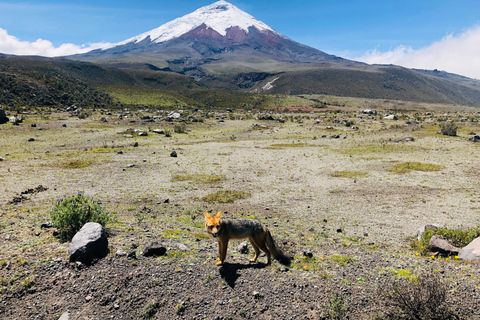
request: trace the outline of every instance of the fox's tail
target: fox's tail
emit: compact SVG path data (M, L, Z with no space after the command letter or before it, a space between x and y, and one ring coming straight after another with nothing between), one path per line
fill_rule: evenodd
M269 250L271 253L274 259L278 260L280 263L286 266L289 266L291 262L291 258L283 254L283 252L279 249L277 247L271 234L269 230L267 228L266 233L267 233L266 238L266 245Z

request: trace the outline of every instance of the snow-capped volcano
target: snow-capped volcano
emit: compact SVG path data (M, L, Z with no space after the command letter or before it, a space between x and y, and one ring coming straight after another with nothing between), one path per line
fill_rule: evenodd
M222 36L226 36L229 29L237 27L247 33L250 27L254 27L261 31L267 30L276 33L272 28L231 4L222 0L201 8L189 14L171 21L157 28L126 40L119 43L116 45L124 45L132 42L137 43L148 38L155 43L159 43L171 40L179 37L203 25L208 29L212 29Z
M352 62L334 56L296 42L275 31L266 24L256 19L228 2L221 0L164 24L157 28L121 42L111 47L92 51L75 57L93 62L131 66L146 65L150 68L187 74L198 79L203 77L207 73L207 65L224 72L228 69L243 72L243 70L255 71L270 70L269 66L279 66L317 62L327 62L350 63Z

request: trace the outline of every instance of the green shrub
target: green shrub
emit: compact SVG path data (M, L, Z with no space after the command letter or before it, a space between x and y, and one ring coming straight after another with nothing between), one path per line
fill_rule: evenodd
M348 300L346 296L342 294L334 292L332 292L327 302L324 306L326 313L330 316L327 318L334 320L339 320L344 319L346 318L347 310L347 300Z
M458 127L453 121L447 121L445 122L440 124L440 130L439 132L444 135L451 136L456 136Z
M220 190L222 191L215 192L217 193L210 194L202 198L202 202L203 201L210 203L233 203L235 200L244 199L250 196L250 194L240 191Z
M109 222L114 220L113 216L103 207L97 201L93 201L82 193L78 191L78 194L73 196L58 199L50 213L53 226L58 230L60 239L64 241L69 241L81 228L86 222L96 222L104 226Z
M461 230L457 230L445 228L439 228L436 231L432 230L427 230L422 234L422 238L419 240L415 239L411 246L416 251L423 255L427 255L429 252L429 243L432 236L436 234L441 236L451 244L457 247L463 247L467 245L472 241L478 237L480 237L480 226L471 229Z
M187 128L185 123L179 123L174 125L174 132L177 133L186 133Z

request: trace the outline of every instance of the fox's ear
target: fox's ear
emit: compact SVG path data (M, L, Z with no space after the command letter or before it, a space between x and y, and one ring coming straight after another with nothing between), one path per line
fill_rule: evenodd
M206 219L211 219L212 217L206 210L204 213Z
M222 214L223 213L219 211L215 217L215 218L220 219L220 218Z

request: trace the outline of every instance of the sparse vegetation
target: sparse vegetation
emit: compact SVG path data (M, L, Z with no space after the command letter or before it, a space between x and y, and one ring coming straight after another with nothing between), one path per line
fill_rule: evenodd
M386 309L384 319L394 319L398 320L402 319L409 320L413 319L424 320L445 320L462 319L459 314L455 314L448 302L448 286L440 277L439 273L423 271L417 276L419 277L412 281L407 278L389 278L379 286L379 295L384 301Z
M54 227L58 229L60 239L64 241L70 240L81 228L86 222L96 222L104 226L108 223L114 220L113 216L98 202L91 199L82 193L80 191L77 195L65 197L56 201L50 213L50 217Z
M480 236L480 226L476 226L478 227L467 229L451 229L442 227L437 230L427 230L422 234L422 238L420 240L416 239L411 244L413 250L423 255L428 255L429 251L429 243L432 236L436 234L441 236L450 243L455 246L461 248L467 245L472 241Z
M365 172L357 171L336 171L332 173L329 175L333 177L348 178L359 178L363 177L367 175Z
M452 121L447 121L440 124L440 128L439 132L444 135L451 136L456 136L457 134L458 126Z
M405 162L407 163L402 163L394 165L389 171L394 173L403 174L408 173L412 171L421 171L426 172L439 171L443 169L444 167L440 165L418 162Z
M223 176L204 174L174 174L172 177L171 181L173 182L178 181L191 181L195 183L214 184L218 183L225 180L225 177Z
M347 312L347 308L348 298L343 294L335 292L332 292L329 297L327 303L323 306L328 316L328 319L337 320L341 320L346 318Z
M240 191L222 190L208 195L202 198L202 201L209 203L232 203L236 201L236 200L248 198L250 195L247 193Z

